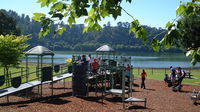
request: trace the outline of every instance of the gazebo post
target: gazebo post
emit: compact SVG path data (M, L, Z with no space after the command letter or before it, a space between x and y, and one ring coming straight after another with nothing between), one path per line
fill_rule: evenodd
M40 79L41 74L40 76L41 73L40 70L39 60L39 56L37 56L37 67L36 71L37 69L37 74L36 74L39 82ZM38 95L39 93L39 84L38 86Z
M41 69L40 69L41 70L41 74L42 74L42 62L44 61L42 59L43 57L42 57L42 54L40 58L41 58L41 63L40 63ZM41 97L42 97L42 77L41 77ZM42 75L41 75L42 76Z
M54 68L53 59L53 54L51 60L52 58L52 71L53 69L52 73L53 71L52 76L54 72ZM53 95L53 75L52 78L52 85L51 83L52 89L52 97Z
M37 76L39 81L39 69L40 71L39 62L39 56L37 56Z

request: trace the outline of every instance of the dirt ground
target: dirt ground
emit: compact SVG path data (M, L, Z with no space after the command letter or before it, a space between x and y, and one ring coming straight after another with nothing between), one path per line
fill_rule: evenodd
M51 92L50 85L44 85L43 94L42 99L37 93L38 87L33 88L33 92L26 97L19 96L15 95L9 95L9 103L7 103L7 97L0 98L0 112L144 112L200 112L200 100L195 106L188 95L193 91L193 89L200 91L200 86L196 85L192 85L184 84L181 92L173 92L170 87L169 89L163 81L159 81L150 79L146 79L146 89L142 89L139 87L134 87L133 97L140 98L142 99L147 98L147 108L144 107L144 103L141 102L129 104L126 103L126 109L123 109L123 105L121 101L121 97L116 95L109 95L105 96L103 102L102 101L101 93L97 93L97 97L94 92L90 92L89 97L76 97L72 96L71 82L65 83L66 87L64 88L63 82L54 83L54 96L51 96ZM135 79L134 82L139 85L140 83L140 79Z

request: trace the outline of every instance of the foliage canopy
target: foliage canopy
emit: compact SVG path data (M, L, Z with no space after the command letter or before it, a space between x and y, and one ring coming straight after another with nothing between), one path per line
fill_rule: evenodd
M5 35L9 34L18 35L20 34L20 30L16 28L16 23L15 19L9 16L2 10L0 10L0 35Z
M24 54L24 50L29 46L24 42L28 40L28 36L25 36L21 35L23 36L8 35L2 36L4 35L0 35L0 64L2 66L5 68L7 73L8 73L8 70L10 66L15 66L19 65L19 63Z
M121 12L124 11L133 18L133 21L132 21L130 26L129 33L135 33L135 37L138 38L142 38L146 43L147 39L147 31L140 25L139 21L132 16L124 10L122 6L121 7L122 0L61 0L38 0L38 4L39 2L43 8L45 6L50 7L50 9L49 13L51 17L47 17L45 14L41 13L34 13L34 15L33 19L36 21L40 22L42 28L40 31L39 36L46 36L50 31L51 33L51 26L54 22L56 17L58 21L64 20L62 19L67 17L67 21L71 27L73 23L76 23L76 19L81 17L85 17L85 22L87 25L84 29L83 31L85 32L93 30L100 31L101 27L98 22L102 20L102 18L108 17L111 16L115 19L119 16L121 16ZM165 27L169 30L168 31L161 41L159 40L155 37L152 41L152 46L155 51L158 51L163 45L165 48L169 48L172 46L176 46L175 41L180 41L183 37L180 32L177 26L179 26L180 22L174 23L178 20L176 18L172 23L168 22ZM180 6L178 7L176 11L177 17L198 15L199 17L200 8L199 4L200 0L193 0L190 2L186 2L188 3L181 2ZM187 49L188 51L188 55L192 56L193 60L194 60L199 62L200 60L196 58L197 56L195 55L200 55L200 49L199 47L197 48ZM62 32L66 30L66 28L59 25L56 30L57 34L62 34ZM131 0L124 0L125 2L130 3L133 1ZM194 37L189 37L192 38Z

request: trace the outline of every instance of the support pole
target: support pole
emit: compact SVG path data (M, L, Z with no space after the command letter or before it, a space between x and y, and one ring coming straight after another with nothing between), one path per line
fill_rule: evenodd
M122 73L122 98L123 106L123 110L125 107L125 101L124 103L125 99L125 70L123 70Z
M52 82L51 84L52 88L52 97L53 95L53 77L54 69L53 58L53 54L52 57L52 73L53 71L52 76Z
M41 64L40 62L41 70L40 68L41 72L41 98L42 96L42 64L43 60L42 59L42 55L41 57Z

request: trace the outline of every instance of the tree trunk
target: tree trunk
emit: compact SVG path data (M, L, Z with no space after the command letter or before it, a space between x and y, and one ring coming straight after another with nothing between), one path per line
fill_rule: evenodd
M4 70L5 68L5 72L3 73L5 73L6 81L6 87L10 86L10 85L9 81L10 83L9 75L9 67L7 66L5 66Z

